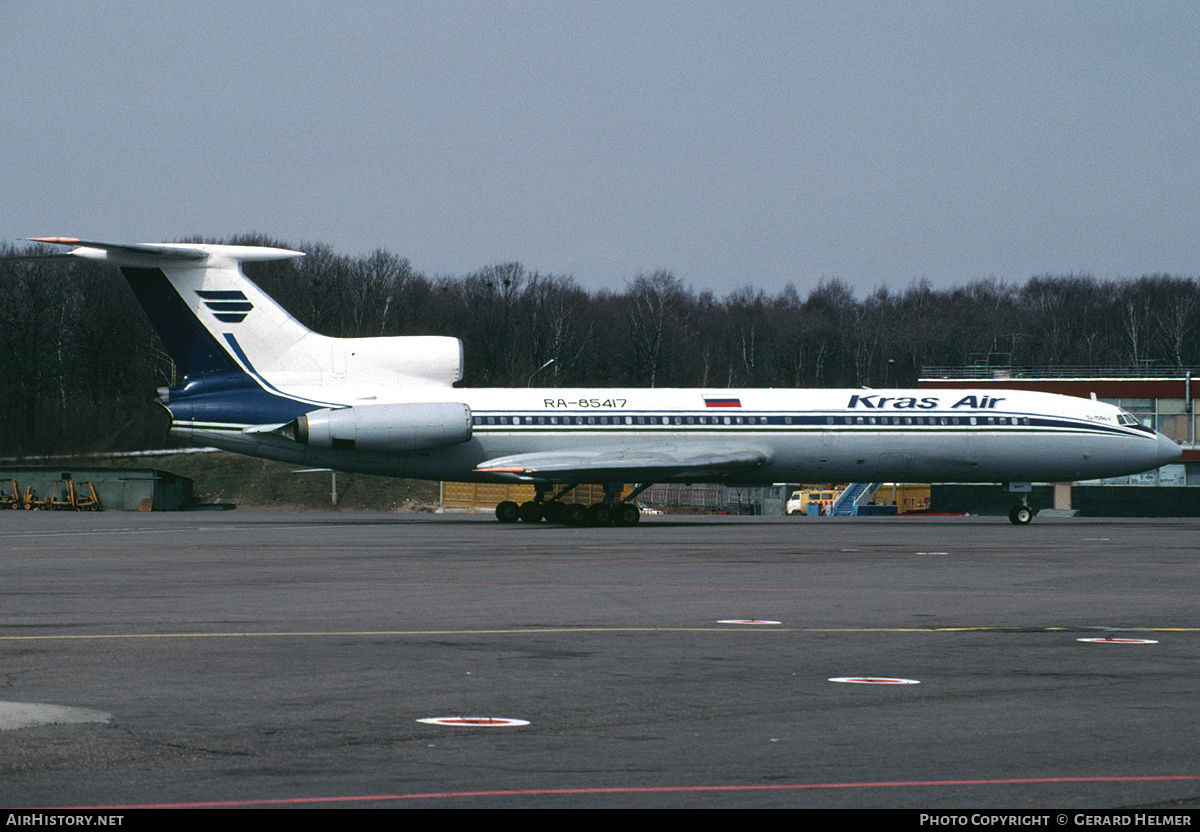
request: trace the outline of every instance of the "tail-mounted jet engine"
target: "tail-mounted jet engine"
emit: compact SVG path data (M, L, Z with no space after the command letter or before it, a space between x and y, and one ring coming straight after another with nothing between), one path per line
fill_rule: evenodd
M429 403L394 403L359 405L344 408L316 410L300 416L288 426L288 432L297 442L321 449L379 452L402 452L427 450L466 442L471 438L472 430L471 412L467 404L450 402Z

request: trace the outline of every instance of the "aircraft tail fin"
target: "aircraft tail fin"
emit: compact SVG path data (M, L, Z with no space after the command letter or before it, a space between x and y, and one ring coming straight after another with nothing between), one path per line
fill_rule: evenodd
M221 372L244 372L268 386L282 389L292 387L310 388L358 383L388 386L449 386L461 378L462 348L457 338L419 337L330 338L310 331L243 274L241 263L298 258L303 252L268 247L201 244L122 244L87 241L63 237L41 237L30 241L73 246L72 256L119 266L179 370L185 376Z

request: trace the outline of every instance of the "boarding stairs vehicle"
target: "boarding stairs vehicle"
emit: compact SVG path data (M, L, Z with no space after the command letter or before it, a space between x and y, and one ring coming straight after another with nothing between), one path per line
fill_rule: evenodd
M830 516L855 516L862 513L861 508L869 504L883 483L850 483L835 502L830 512Z

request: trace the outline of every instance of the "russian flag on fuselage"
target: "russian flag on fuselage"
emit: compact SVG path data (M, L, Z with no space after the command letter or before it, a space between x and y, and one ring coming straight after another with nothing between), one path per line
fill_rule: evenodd
M704 396L704 399L706 407L730 407L741 408L740 398L725 396Z

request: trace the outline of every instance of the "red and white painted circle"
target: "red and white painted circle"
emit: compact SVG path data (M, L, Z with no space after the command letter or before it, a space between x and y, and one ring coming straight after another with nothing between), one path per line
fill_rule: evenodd
M1076 641L1091 643L1133 644L1158 644L1157 640L1134 638L1113 638L1091 637L1089 638L1080 638Z
M517 719L490 717L466 717L457 716L451 717L422 718L415 721L422 723L447 726L464 727L513 727L529 725L528 721Z
M782 622L771 620L743 619L728 619L726 620L720 620L716 623L726 624L749 625L778 625Z
M827 680L831 682L853 684L872 684L895 685L904 685L921 684L918 680L900 678L884 677L834 677Z

